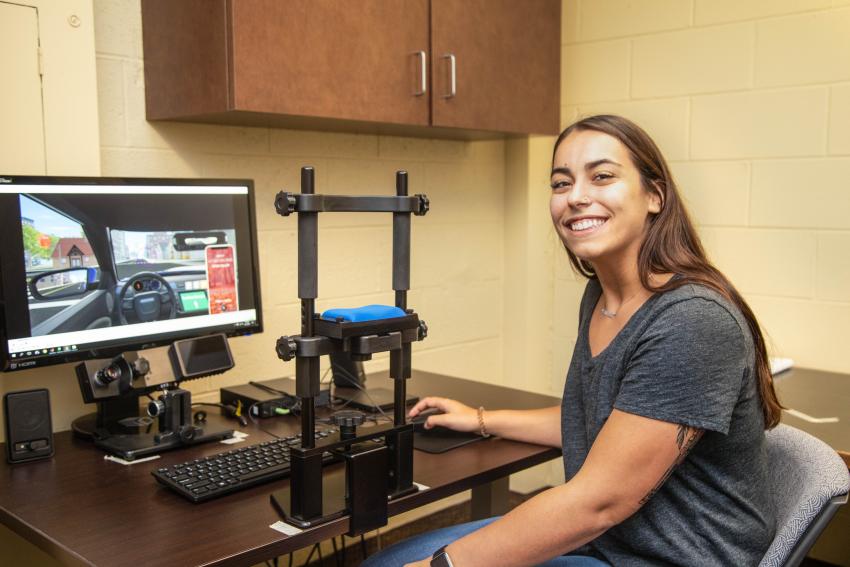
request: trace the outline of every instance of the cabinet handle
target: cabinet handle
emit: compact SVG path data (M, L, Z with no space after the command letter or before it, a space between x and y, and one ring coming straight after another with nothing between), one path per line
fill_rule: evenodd
M456 70L456 58L454 54L448 53L442 56L443 59L449 59L450 81L450 86L449 93L443 95L443 98L451 98L457 95L457 91Z
M427 91L427 76L426 55L426 51L417 51L412 54L419 57L420 65L420 89L414 92L412 96L420 96L424 95Z

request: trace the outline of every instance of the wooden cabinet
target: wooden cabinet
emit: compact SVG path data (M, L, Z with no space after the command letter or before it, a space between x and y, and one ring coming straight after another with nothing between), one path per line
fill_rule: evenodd
M147 116L149 120L170 120L461 137L481 137L496 132L556 134L558 129L560 70L560 0L191 0L142 0Z
M431 0L431 55L434 91L432 95L432 125L520 133L557 134L559 129L560 84L560 2L543 0ZM452 92L452 65L455 73L455 88Z

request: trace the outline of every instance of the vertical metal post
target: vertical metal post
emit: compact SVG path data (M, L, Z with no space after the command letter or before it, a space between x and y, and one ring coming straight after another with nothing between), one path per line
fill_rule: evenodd
M313 320L318 288L317 280L318 276L318 212L300 212L298 218L298 291L301 302L301 337L309 337L313 335ZM315 442L314 399L319 393L319 361L317 357L296 357L296 393L301 401L301 447L312 448ZM314 168L304 166L301 171L301 194L315 194L315 183Z
M411 225L410 213L393 213L393 284L396 306L404 310L407 310L407 294L410 284L410 259ZM402 349L390 353L391 366L390 371L391 376L394 380L394 425L401 425L405 423L406 380L411 374L404 369L410 365L405 359L410 356L409 343L404 343ZM401 170L396 172L396 195L403 197L408 195L408 175L406 171Z
M407 292L410 286L410 258L411 224L410 213L393 213L393 288L395 292L396 306L402 309L407 309ZM408 196L408 175L406 171L401 170L396 172L396 196Z

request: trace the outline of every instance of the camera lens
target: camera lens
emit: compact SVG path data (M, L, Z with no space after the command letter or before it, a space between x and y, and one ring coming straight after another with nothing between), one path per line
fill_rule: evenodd
M150 401L147 407L147 411L149 416L156 417L165 412L165 404L161 399Z
M98 371L95 377L95 383L101 387L106 387L121 376L121 369L114 363Z

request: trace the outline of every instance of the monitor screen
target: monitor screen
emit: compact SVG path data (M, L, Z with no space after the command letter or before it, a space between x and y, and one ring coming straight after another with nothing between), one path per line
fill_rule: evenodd
M252 180L224 180L24 177L0 176L0 369L6 371L107 356L120 352L170 344L174 340L221 332L231 336L262 331L261 312Z

